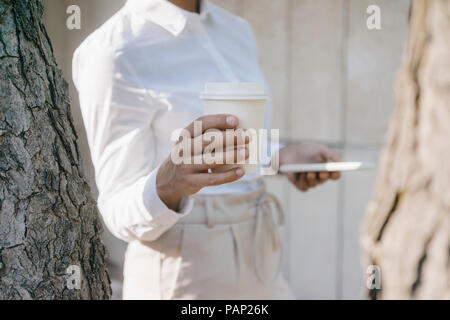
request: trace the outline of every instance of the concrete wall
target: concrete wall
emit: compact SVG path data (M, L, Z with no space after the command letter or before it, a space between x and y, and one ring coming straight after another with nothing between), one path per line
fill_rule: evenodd
M376 161L393 104L393 83L406 37L409 0L213 0L219 5L247 19L253 27L260 46L260 62L273 91L275 106L272 127L280 129L282 138L298 141L317 140L338 148L347 160ZM351 299L363 297L365 279L360 266L358 238L359 224L372 190L375 172L345 173L342 180L303 194L296 191L282 178L267 178L269 189L281 199L287 216L287 221L284 231L286 249L284 271L298 298ZM68 80L71 79L71 58L74 50L84 38L110 16L123 4L124 0L43 0L47 7L47 19L48 30L54 44L56 57ZM76 95L69 80L73 101L72 108L86 161L86 167L91 177L93 172L90 162ZM70 31L65 28L66 7L71 4L80 5L82 12L82 30ZM366 26L367 6L377 4L381 8L382 30L369 30ZM125 244L105 234L114 264L121 266ZM112 275L118 277L120 269Z

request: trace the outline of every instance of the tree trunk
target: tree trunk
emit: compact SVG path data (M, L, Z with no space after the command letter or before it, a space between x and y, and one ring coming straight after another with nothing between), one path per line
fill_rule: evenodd
M69 105L68 86L56 64L50 42L42 22L43 6L39 0L0 0L0 219L0 299L108 299L111 294L109 278L105 261L106 251L100 237L102 230L95 202L92 198L82 167L82 163L77 144L77 136L73 126ZM77 290L78 282L67 271L81 270L80 285Z
M364 253L364 265L378 265L381 275L381 288L368 291L371 298L387 299L411 299L450 298L450 0L415 0L412 5L410 21L410 32L403 63L397 83L397 104L390 125L385 148L380 159L380 170L373 199L370 204L363 224L361 241Z

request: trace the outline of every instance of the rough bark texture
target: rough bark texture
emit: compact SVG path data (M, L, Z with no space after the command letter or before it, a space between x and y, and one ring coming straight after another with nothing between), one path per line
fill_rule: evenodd
M450 0L415 0L412 5L409 37L402 68L400 72L397 87L397 104L390 125L386 145L380 160L380 170L374 197L369 206L362 230L362 244L365 255L364 265L379 265L381 273L381 289L369 292L370 297L385 299L397 298L406 299L450 298Z
M111 293L105 259L106 251L100 239L102 230L97 210L84 175L75 132L71 117L67 84L56 65L51 45L41 19L43 7L39 0L0 0L0 218L0 299L108 299ZM82 273L80 290L68 288L66 269L71 265L80 266Z

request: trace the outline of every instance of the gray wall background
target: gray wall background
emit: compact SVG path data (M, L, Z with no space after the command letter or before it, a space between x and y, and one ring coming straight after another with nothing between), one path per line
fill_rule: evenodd
M282 138L297 141L311 140L323 142L339 149L348 161L377 161L391 111L394 103L393 88L406 37L410 0L214 0L214 2L249 21L253 28L260 47L260 62L273 91L274 103L272 127L279 128ZM297 297L307 299L364 299L365 274L360 265L359 226L374 185L375 171L345 173L342 179L305 193L299 193L281 177L267 177L268 188L280 198L287 216L284 234L286 251L283 270ZM85 166L95 193L95 183L76 93L71 80L71 60L74 51L86 36L94 30L123 5L124 0L43 0L47 10L45 21L54 46L56 58L68 81L73 99L72 110L85 160ZM121 269L125 244L105 232L105 239L111 255L111 271L115 298L120 298L121 282ZM66 25L66 8L72 4L80 6L82 14L82 30L67 30ZM382 30L370 30L366 27L367 7L374 4L381 8Z

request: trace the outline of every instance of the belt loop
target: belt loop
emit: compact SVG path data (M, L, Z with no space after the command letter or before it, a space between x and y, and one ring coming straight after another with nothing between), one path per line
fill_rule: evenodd
M213 228L215 224L214 217L212 202L212 197L208 196L206 197L205 198L205 207L206 219L206 223L209 228Z

